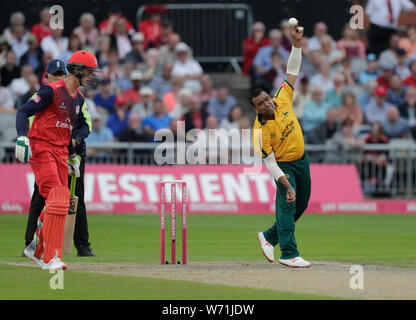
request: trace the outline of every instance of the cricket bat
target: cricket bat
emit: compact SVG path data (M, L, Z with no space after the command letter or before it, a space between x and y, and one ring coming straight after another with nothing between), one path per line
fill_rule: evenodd
M68 215L66 216L65 223L63 243L62 252L64 254L72 254L73 238L75 225L77 208L78 206L78 198L75 194L76 180L75 174L71 176L70 195L70 203L68 211Z

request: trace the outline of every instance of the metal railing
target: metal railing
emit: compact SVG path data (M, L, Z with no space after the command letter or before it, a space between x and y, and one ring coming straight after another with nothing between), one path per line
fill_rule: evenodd
M339 164L352 164L356 166L361 180L364 193L366 197L375 197L380 196L413 198L416 194L416 144L397 145L389 144L370 144L354 150L325 145L306 145L306 150L312 163ZM156 165L155 152L160 143L121 143L116 142L101 144L88 144L89 155L87 157L87 163L100 164ZM15 163L14 154L15 142L0 142L0 163ZM172 151L175 160L178 154L177 143L165 144L166 150ZM185 143L185 152L193 144ZM229 146L230 155L234 148ZM219 155L221 150L217 150ZM255 153L251 149L251 154ZM96 154L91 155L91 151Z
M207 4L191 3L185 4L163 4L169 10L163 15L173 23L175 32L181 35L182 41L186 43L192 48L195 59L203 63L212 63L230 62L236 72L242 71L239 65L243 58L242 42L250 34L253 21L253 16L251 7L246 4L240 3L211 3ZM145 4L138 9L137 15L138 25L144 18Z

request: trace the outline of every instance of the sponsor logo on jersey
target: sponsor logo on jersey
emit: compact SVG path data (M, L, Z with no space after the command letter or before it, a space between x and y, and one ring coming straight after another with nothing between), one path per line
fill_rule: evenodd
M71 124L71 120L70 118L66 118L65 122L59 121L57 121L56 126L56 127L61 128L68 129L72 131L73 127Z
M80 107L78 104L76 107L76 114L79 114L80 108Z
M38 95L35 96L31 99L36 103L38 103L42 100L40 96Z

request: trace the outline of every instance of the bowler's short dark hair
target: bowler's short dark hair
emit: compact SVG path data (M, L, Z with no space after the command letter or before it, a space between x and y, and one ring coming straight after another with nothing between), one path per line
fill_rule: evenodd
M252 99L257 97L265 90L259 89L261 88L257 88L253 90L250 93L249 98L250 102L253 107L255 106Z

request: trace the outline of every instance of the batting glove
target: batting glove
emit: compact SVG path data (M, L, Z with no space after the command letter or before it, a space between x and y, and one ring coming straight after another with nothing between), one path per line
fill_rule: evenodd
M15 152L15 157L19 163L26 163L28 162L30 157L32 156L31 151L29 144L29 139L25 136L21 136L17 138Z
M77 155L77 156L70 158L69 157L67 161L68 165L68 173L71 177L71 175L75 175L76 178L80 177L80 163L81 157Z

